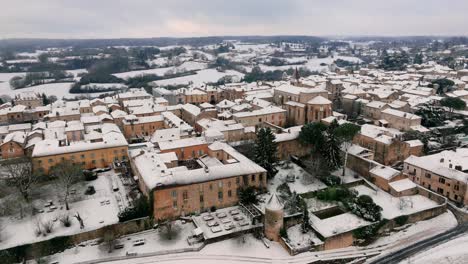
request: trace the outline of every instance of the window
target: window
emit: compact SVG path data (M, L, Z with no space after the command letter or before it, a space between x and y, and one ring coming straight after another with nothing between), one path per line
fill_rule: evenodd
M223 187L223 182L221 181L218 182L218 187L221 188Z
M183 191L183 197L185 203L188 199L188 193L185 189L185 191Z
M231 181L228 182L228 187L231 187Z
M48 159L49 164L50 163L53 163L53 159Z
M430 173L426 173L425 176L427 178L431 178L431 174Z
M232 191L230 190L228 190L228 197L232 197Z
M203 193L200 193L199 200L200 198L200 203L204 203L204 197Z
M255 174L252 174L251 177L251 181L254 182L255 180Z
M174 200L173 203L173 208L176 209L177 209L177 200Z
M210 191L211 190L213 190L213 185L211 183L209 186Z
M439 178L439 183L445 183L445 179L443 178Z
M263 181L263 174L259 174L259 180L260 182Z
M92 164L96 164L96 160L92 160Z
M91 153L91 158L95 158L95 153Z
M240 183L240 177L237 177L236 180L236 185L239 185Z
M455 185L454 188L454 190L459 190L459 185Z
M443 189L441 188L437 188L437 192L441 194L443 194Z
M178 197L177 196L177 192L178 191L174 190L171 192L171 196L174 198Z
M223 193L224 192L220 191L218 193L218 199L221 200L223 199Z
M84 159L85 157L85 155L83 153L81 156L81 159Z

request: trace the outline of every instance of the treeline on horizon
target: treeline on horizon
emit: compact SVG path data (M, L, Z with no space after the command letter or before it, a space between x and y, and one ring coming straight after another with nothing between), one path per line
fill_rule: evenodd
M33 51L38 49L71 47L78 48L101 48L111 46L162 46L180 45L201 46L213 44L218 44L223 41L228 40L235 40L253 43L276 43L281 42L304 43L313 43L317 44L327 40L323 38L312 36L216 36L214 37L201 37L179 38L166 37L150 38L127 38L105 39L56 39L26 38L4 39L0 39L0 50L9 50L18 52Z

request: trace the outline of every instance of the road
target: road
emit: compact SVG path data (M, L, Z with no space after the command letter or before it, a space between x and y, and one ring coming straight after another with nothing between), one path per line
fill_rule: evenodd
M448 241L458 236L468 232L468 222L463 222L459 221L462 223L455 227L443 233L423 240L415 243L404 248L382 256L371 261L370 264L390 264L398 263L401 261L426 249L431 248ZM452 210L454 212L458 219L461 219L459 212Z

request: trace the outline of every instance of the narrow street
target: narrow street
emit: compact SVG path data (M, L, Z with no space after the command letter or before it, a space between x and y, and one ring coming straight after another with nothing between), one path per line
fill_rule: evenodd
M369 262L371 264L376 264L397 263L418 253L427 249L431 248L448 241L453 239L458 236L468 232L468 221L466 221L466 215L456 209L452 206L451 210L457 218L459 225L450 230L438 235L433 236L393 252L389 254L384 255Z

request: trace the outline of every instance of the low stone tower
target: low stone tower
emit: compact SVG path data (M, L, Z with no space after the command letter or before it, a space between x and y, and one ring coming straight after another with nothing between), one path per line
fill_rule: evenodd
M275 241L279 241L280 235L280 230L283 226L284 211L284 207L279 199L275 193L270 198L265 206L265 214L264 231L266 238Z

